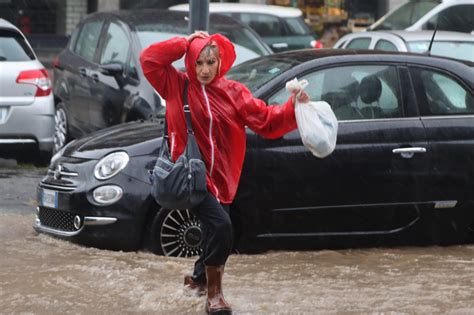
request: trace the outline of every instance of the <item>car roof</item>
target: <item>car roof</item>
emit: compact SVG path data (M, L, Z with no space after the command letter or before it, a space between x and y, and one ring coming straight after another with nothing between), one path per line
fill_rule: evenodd
M257 13L262 14L273 15L281 17L298 17L302 15L301 10L292 7L288 7L272 5L255 4L241 3L209 3L209 8L210 12L226 12L249 13ZM169 7L170 10L189 11L189 4L181 4Z
M360 56L367 56L367 59L376 60L391 60L395 61L400 60L424 61L427 63L441 62L441 60L449 62L454 62L464 64L470 67L474 67L474 63L469 61L453 59L439 56L433 56L417 53L389 51L362 49L327 49L307 49L288 51L260 57L257 59L261 60L265 59L270 62L280 60L278 59L293 60L295 65L298 65L309 61L328 58L349 56L345 59L361 60Z
M433 35L433 31L417 31L395 30L378 30L374 31L363 31L351 33L346 34L339 39L333 46L339 46L343 42L357 38L372 37L390 39L394 40L394 37L398 37L405 42L424 41L430 41ZM436 42L444 41L457 42L474 42L474 36L468 33L464 33L447 31L437 31L434 40Z
M415 31L393 30L388 31L373 31L380 33L386 33L393 34L401 38L406 41L412 41L431 40L434 31L430 30L431 31ZM464 33L447 31L437 31L434 38L435 41L470 41L474 42L474 36L468 33Z
M21 31L14 25L8 21L4 19L0 18L0 28L5 29L12 30L16 31L21 34Z
M182 22L184 26L188 24L188 13L186 12L172 11L164 9L135 9L131 10L120 10L95 12L87 16L87 20L93 18L100 16L114 16L126 23L130 25L137 25L159 21L161 23ZM216 14L210 14L209 21L214 24L237 25L247 27L233 18L227 16Z
M447 3L470 3L473 1L471 0L440 0L442 1L437 0L440 2Z

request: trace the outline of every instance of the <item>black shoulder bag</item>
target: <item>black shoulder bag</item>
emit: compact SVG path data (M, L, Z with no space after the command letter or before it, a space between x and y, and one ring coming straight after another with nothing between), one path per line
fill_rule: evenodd
M158 204L165 208L172 209L187 209L192 208L199 204L207 194L206 177L206 168L205 164L202 160L198 145L195 139L192 127L190 109L187 96L188 86L188 82L186 79L183 94L183 107L186 119L187 133L187 142L186 147L182 155L173 163L170 153L168 143L168 129L167 122L165 119L164 134L162 143L157 160L151 175L152 183L152 194Z

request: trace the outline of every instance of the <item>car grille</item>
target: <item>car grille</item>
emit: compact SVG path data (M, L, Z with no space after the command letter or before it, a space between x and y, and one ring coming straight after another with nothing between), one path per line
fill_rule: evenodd
M74 226L74 214L67 212L48 208L40 207L38 217L41 223L41 225L50 228L67 232L74 232L78 230Z

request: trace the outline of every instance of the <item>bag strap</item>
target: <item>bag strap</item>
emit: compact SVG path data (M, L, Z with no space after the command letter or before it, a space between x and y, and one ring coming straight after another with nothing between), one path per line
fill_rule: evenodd
M190 107L188 101L188 86L189 82L186 78L184 83L183 98L183 109L185 116L187 131L188 134L193 134L192 124L191 120ZM164 139L168 140L168 127L167 118L165 118L164 131L164 136L163 134Z

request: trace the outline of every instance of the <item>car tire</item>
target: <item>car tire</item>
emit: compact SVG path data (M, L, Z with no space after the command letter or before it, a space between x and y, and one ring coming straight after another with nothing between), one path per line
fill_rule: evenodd
M68 122L67 112L63 103L59 102L56 106L55 113L55 122L54 139L53 152L52 150L53 155L59 151L70 139L68 128L69 127Z
M178 257L190 257L198 255L202 252L200 246L202 239L202 230L199 222L197 218L190 210L166 209L161 209L154 217L150 230L149 247L152 252L159 255Z

